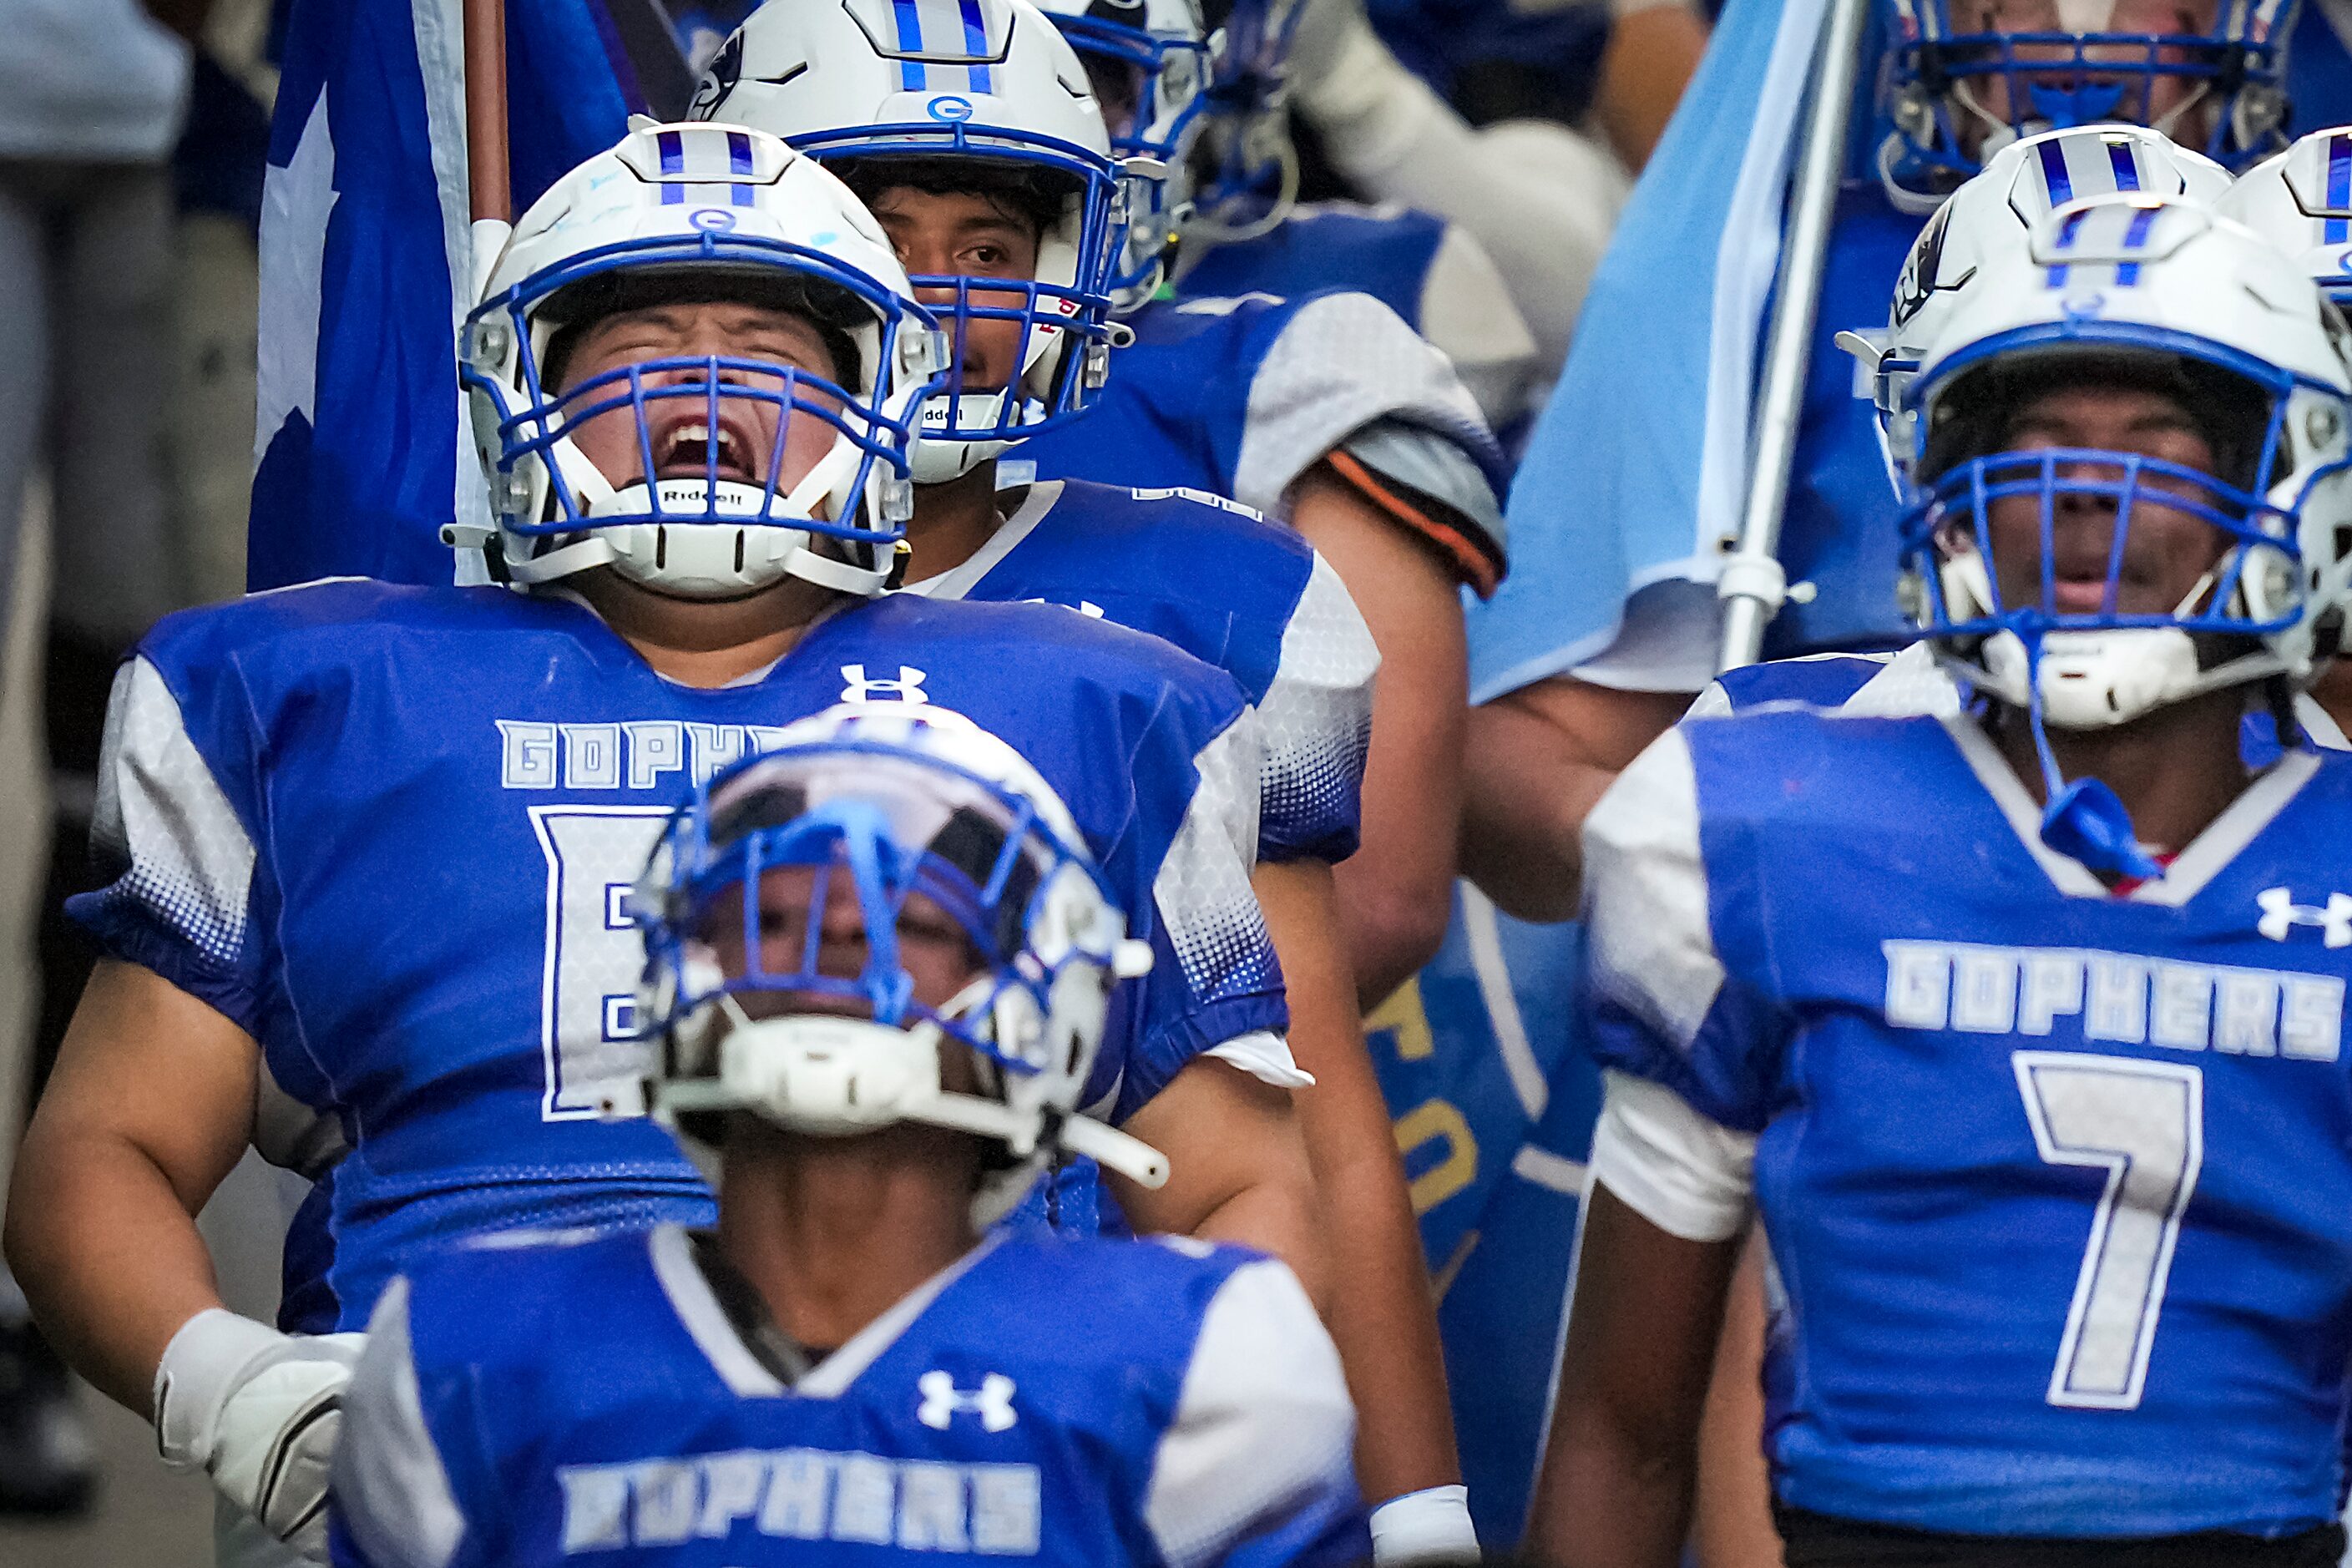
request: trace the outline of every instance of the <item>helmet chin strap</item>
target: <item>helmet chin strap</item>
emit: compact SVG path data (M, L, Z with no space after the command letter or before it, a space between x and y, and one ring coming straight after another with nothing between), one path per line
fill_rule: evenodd
M2040 831L2043 844L2108 879L2159 878L2163 870L2137 842L2127 810L2110 786L2095 777L2065 782L2049 743L2039 678L2041 633L2035 629L2017 634L2025 646L2029 692L2028 722L2044 779L2046 802Z
M821 1136L851 1136L910 1121L1003 1142L1017 1158L1026 1159L1055 1143L1150 1188L1163 1185L1170 1171L1166 1156L1123 1131L1078 1115L1056 1116L1049 1110L1024 1112L1002 1101L941 1089L939 1078L940 1048L951 1041L937 1025L927 1021L904 1030L866 1019L812 1014L753 1021L730 994L720 994L717 1004L732 1026L719 1042L719 1078L712 1085L664 1085L659 1098L666 1111L749 1109L788 1129Z

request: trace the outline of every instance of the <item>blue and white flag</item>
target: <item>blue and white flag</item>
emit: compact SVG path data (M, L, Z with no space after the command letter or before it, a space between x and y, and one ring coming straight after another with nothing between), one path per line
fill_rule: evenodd
M1559 388L1533 432L1509 500L1513 570L1494 599L1470 609L1472 700L1480 702L1571 668L1604 649L1616 635L1625 600L1638 587L1672 577L1712 581L1720 535L1736 529L1743 500L1761 327L1778 262L1785 199L1805 91L1828 0L1731 0L1677 112L1635 188L1588 297Z
M455 558L440 533L452 521L488 526L487 502L462 421L455 349L471 279L461 36L459 0L292 0L263 195L257 468L248 543L248 586L258 589L342 574L415 583L451 582ZM519 210L577 162L617 141L643 98L632 50L658 63L661 38L647 30L648 7L625 12L603 0L507 0L513 193Z

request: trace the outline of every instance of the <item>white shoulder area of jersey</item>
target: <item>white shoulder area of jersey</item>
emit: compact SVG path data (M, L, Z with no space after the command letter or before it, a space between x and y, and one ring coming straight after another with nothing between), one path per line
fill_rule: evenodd
M1203 998L1220 995L1223 981L1239 963L1267 951L1268 938L1249 878L1256 861L1265 752L1259 718L1255 709L1244 709L1194 757L1195 785L1153 880L1153 897L1190 988Z
M1620 1004L1678 1050L1687 1050L1724 982L1725 971L1713 943L1694 765L1687 739L1675 727L1644 750L1607 791L1588 817L1583 834L1584 892L1588 969L1595 993Z
M95 842L129 860L125 881L136 895L163 913L191 941L218 962L232 960L242 943L257 853L253 840L187 730L180 705L154 664L142 655L127 661L117 670L105 723L92 835Z
M1276 668L1258 703L1268 798L1304 803L1359 792L1370 734L1373 679L1381 658L1362 615L1335 569L1317 552L1307 580L1283 632Z
M1884 668L1834 710L1842 716L1885 718L1924 716L1956 717L1963 710L1959 684L1937 658L1932 646L1921 641L1905 647L1885 661Z
M1354 1415L1335 1348L1297 1279L1279 1261L1265 1259L1243 1265L1221 1287L1203 1316L1173 1421L1160 1438L1145 1506L1146 1521L1171 1568L1185 1568L1222 1560L1237 1542L1351 1487Z
M395 1279L382 1296L369 1323L368 1342L344 1399L342 1425L335 1453L332 1489L335 1507L372 1568L446 1568L461 1545L467 1526L424 1413L410 1336L410 1285L405 1277Z
M1657 1227L1683 1239L1704 1242L1728 1239L1746 1229L1751 1208L1755 1137L1717 1124L1666 1087L1615 1069L1603 1069L1604 1104L1594 1131L1589 1165L1592 1177Z
M1490 441L1480 410L1445 357L1385 305L1367 294L1336 292L1311 297L1298 306L1254 371L1233 486L1235 498L1262 510L1276 511L1283 495L1300 474L1357 430L1384 417L1476 443Z

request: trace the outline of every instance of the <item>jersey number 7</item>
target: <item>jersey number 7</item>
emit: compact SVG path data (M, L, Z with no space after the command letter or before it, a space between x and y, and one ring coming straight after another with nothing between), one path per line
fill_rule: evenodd
M2105 1168L2108 1177L2097 1204L2046 1397L2049 1404L2068 1407L2129 1410L2139 1405L2181 1219L2200 1175L2202 1154L2202 1072L2195 1066L2060 1051L2019 1051L2011 1060L2040 1156L2050 1163Z

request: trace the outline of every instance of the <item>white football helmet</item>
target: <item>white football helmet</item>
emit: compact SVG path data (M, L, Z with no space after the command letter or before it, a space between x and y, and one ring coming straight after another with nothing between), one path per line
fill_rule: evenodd
M1201 130L1211 67L1211 47L1199 0L1037 0L1085 63L1109 127L1111 148L1121 167L1126 195L1119 266L1112 280L1115 304L1124 313L1152 299L1164 279L1167 255L1193 213L1193 149Z
M2295 258L2339 307L2352 305L2352 126L2315 131L2242 174L2217 205L2218 211L2250 226Z
M2299 684L2335 649L2352 569L2352 381L2342 320L2294 263L2253 232L2185 200L2113 195L2064 205L1960 284L1905 392L1906 444L1897 456L1909 505L1904 521L1906 595L1940 656L1979 689L2065 730L2113 726L2203 691L2280 675ZM2174 392L2197 416L2217 458L2210 475L2124 452L2002 451L2003 419L2022 396L2074 379L2132 383L2144 377ZM1998 589L1986 513L1994 500L2021 495L2041 498L2045 561L2052 555L2053 503L2061 496L2093 497L2115 513L2105 608L2096 613L2063 613L2052 603L2004 604ZM2126 615L2114 610L2134 504L2154 492L2153 503L2207 521L2229 546L2189 596L2168 616Z
M1910 442L1905 393L1928 345L1940 334L1963 287L1992 257L2025 247L2034 228L2058 207L2096 195L2132 193L2212 205L2230 189L2231 176L2219 163L2142 126L2108 124L2044 132L2009 144L1939 205L1911 247L1900 274L1883 342L1868 342L1857 332L1840 340L1875 366L1881 437L1892 471Z
M793 0L756 9L713 61L695 96L695 116L741 121L775 134L854 180L857 161L969 160L1013 169L1065 187L1060 217L1043 234L1033 283L924 275L912 280L959 342L943 394L927 405L913 462L918 483L951 480L1028 435L1080 413L1105 380L1112 336L1110 280L1122 239L1120 174L1083 65L1049 20L1026 0ZM972 320L1017 320L1024 332L1011 388L966 388L960 343Z
M789 574L848 593L876 594L890 578L911 506L908 456L919 403L937 385L946 350L935 322L911 300L908 281L874 220L834 176L774 137L739 126L640 122L618 143L561 178L517 223L466 326L462 373L509 580L534 585L608 563L629 578L681 597L726 598L758 590ZM570 335L602 315L673 298L772 303L811 321L846 360L835 383L782 364L724 356L636 361L570 386L556 384ZM605 475L577 447L571 432L590 418L625 412L636 421L638 460L633 474ZM800 420L816 420L833 433L825 451L800 476L784 475L787 432Z
M742 1110L813 1136L847 1136L908 1121L974 1133L1003 1146L975 1198L973 1219L984 1226L1013 1209L1057 1149L1084 1154L1150 1187L1166 1180L1166 1160L1137 1140L1078 1114L1118 984L1150 968L1150 945L1131 938L1064 804L1024 758L968 719L929 703L845 704L783 729L769 750L714 777L673 820L634 903L650 958L640 1009L660 1047L647 1099L654 1114L703 1142L717 1136L710 1112ZM975 976L943 1005L925 1005L899 953L901 911L917 893L955 923L971 957ZM761 928L781 897L803 925L786 968L768 967ZM851 930L863 939L864 966L854 978L824 964L819 940L839 943ZM978 1086L968 1090L942 1085L942 1051L969 1050ZM797 868L808 873L803 892L771 888L772 873ZM850 898L857 923L845 928L836 900Z

